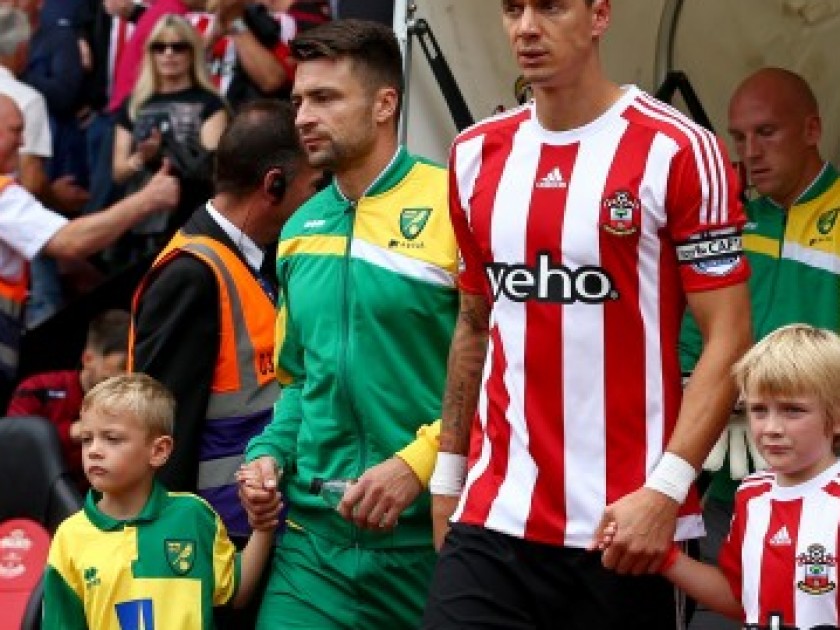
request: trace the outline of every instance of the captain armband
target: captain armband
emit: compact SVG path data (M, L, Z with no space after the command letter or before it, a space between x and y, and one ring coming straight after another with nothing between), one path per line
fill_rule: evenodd
M671 498L679 504L683 503L697 475L695 468L681 457L673 453L666 451L643 486L660 492Z
M446 452L439 452L437 456L436 465L429 484L429 489L432 495L456 496L460 495L465 483L467 464L467 456Z

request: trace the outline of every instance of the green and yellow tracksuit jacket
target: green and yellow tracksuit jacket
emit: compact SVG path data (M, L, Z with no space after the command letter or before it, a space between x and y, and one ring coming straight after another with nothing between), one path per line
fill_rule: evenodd
M757 198L746 205L748 221L743 230L743 247L752 269L749 284L754 338L758 340L782 326L793 323L803 323L840 332L840 216L840 176L834 167L827 163L820 174L787 211L766 197ZM686 317L680 339L680 354L684 372L690 372L698 359L702 346L702 339L694 321ZM730 502L740 481L730 479L728 461L714 476L709 491L711 496L719 500Z
M426 491L401 515L395 531L384 534L358 530L309 489L313 477L353 479L396 453L427 483L434 465L447 357L458 305L455 277L458 265L457 245L448 215L446 170L411 156L402 147L363 197L355 203L345 198L335 183L309 200L290 218L281 235L276 265L280 288L276 329L276 370L283 390L268 428L248 444L247 460L270 454L284 470L282 490L291 504L289 523L337 543L372 548L420 546L431 544L430 499Z

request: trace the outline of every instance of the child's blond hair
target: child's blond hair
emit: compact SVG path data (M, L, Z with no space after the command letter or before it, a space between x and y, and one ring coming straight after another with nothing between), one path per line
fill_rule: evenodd
M175 399L166 387L150 376L138 373L131 373L112 377L96 385L85 395L81 408L81 414L93 410L115 416L130 415L145 426L151 436L171 436L173 432L175 407Z
M787 396L804 395L814 395L827 410L831 422L840 413L840 337L833 332L804 324L792 324L780 328L768 335L749 350L733 368L733 375L742 394L755 393Z

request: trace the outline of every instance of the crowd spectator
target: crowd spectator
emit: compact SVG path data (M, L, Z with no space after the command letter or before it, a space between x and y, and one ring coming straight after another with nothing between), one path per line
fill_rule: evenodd
M18 181L44 204L59 211L72 211L78 208L86 193L72 181L72 177L60 177L51 183L47 175L46 164L53 154L52 140L47 109L43 95L19 79L27 65L30 38L33 24L37 25L40 6L35 0L17 0L16 2L0 4L0 86L0 94L5 94L15 100L26 121L25 142L20 154Z
M32 27L39 24L40 3L28 0L22 0L8 5L0 5L0 92L14 98L26 121L25 144L21 151L17 178L20 184L47 206L62 212L76 212L88 197L86 191L78 186L73 175L60 176L52 180L46 169L53 156L53 137L45 99L39 91L16 78L24 73L28 65L29 39ZM49 257L39 256L32 261L30 293L28 299L27 324L34 325L55 311L63 302L57 263ZM38 51L38 39L34 45Z
M152 31L162 16L169 15L185 16L190 10L198 11L205 9L205 0L155 0L139 18L136 23L131 36L116 63L114 77L108 109L111 112L117 112L134 90L143 62L147 41Z
M155 472L164 465L173 447L172 430L175 402L171 393L149 376L132 374L112 377L93 388L85 397L82 407L80 431L85 472L93 489L87 496L83 509L61 523L53 539L44 576L42 629L49 630L72 628L213 628L212 607L228 604L243 606L254 592L271 549L279 503L274 504L275 519L253 535L239 558L217 514L203 501L191 494L171 493L155 479Z
M75 11L75 3L67 0L44 0L44 2L25 2L33 35L29 42L26 64L20 78L45 98L51 137L51 157L43 162L48 189L44 192L63 191L60 195L42 194L40 200L70 216L80 211L87 201L88 171L83 132L78 121L82 89L83 71L72 18ZM59 264L52 258L38 256L31 263L31 287L27 312L27 327L34 327L58 310L64 303L64 293L60 276Z
M262 4L244 0L220 0L209 43L211 50L217 54L233 52L233 63L228 77L223 77L225 96L234 110L252 99L267 97L288 99L294 69L286 39L282 33L281 23Z
M43 197L47 184L44 161L52 156L52 139L45 100L41 94L17 78L25 70L31 28L28 18L24 12L7 5L0 5L0 94L4 94L14 99L26 122L24 143L20 150L18 181L31 193L39 198Z
M610 0L572 0L562 4L537 0L506 0L501 3L502 23L521 72L533 89L533 102L482 122L458 135L450 155L450 209L464 266L459 278L461 305L450 354L437 465L432 482L436 540L443 540L423 624L423 628L551 628L559 624L577 628L669 630L682 626L674 588L656 572L673 542L702 536L699 500L692 488L698 469L723 427L736 395L729 369L750 344L747 266L739 246L743 221L735 175L719 140L682 114L632 86L621 87L605 76L598 47L611 21ZM686 300L707 341L701 361L682 397L678 355L678 331ZM616 539L602 556L588 551L595 529L609 521L618 522Z
M14 7L0 5L0 92L14 99L25 120L24 143L20 149L16 175L17 181L31 193L41 200L48 203L49 182L46 172L46 161L52 157L52 138L45 99L37 90L17 79L26 66L28 46L31 29L27 15ZM35 321L55 310L61 302L61 295L56 264L53 260L36 256L32 291L28 299L30 303L29 313L30 321Z
M291 42L297 68L291 101L297 110L297 126L310 164L336 173L331 185L300 208L285 225L278 248L277 270L280 292L276 345L276 371L283 390L270 425L248 444L249 469L265 482L264 490L245 488L242 492L253 518L260 522L260 500L271 498L277 481L290 502L289 525L276 552L256 627L355 628L413 628L419 621L436 556L432 544L427 482L435 456L437 427L448 349L457 306L454 278L458 263L456 243L446 209L445 170L412 155L397 143L397 129L403 85L400 51L392 30L373 22L335 21L311 29ZM335 509L311 490L313 480L355 479Z
M131 261L156 253L174 231L199 204L211 195L212 155L228 122L228 113L223 101L208 77L202 41L192 26L182 16L166 15L154 27L146 44L141 73L134 91L117 114L113 161L113 175L116 182L127 185L129 191L138 189L155 173L164 157L171 160L182 183L182 196L175 215L159 214L133 229L135 237L126 256Z
M738 157L746 171L748 181L757 195L746 204L748 221L743 234L744 249L752 270L749 282L753 331L757 340L783 325L800 322L840 332L840 277L837 266L829 262L840 257L840 230L836 226L840 201L840 177L835 167L823 159L819 150L822 127L818 104L810 87L800 75L781 68L762 68L744 79L729 100L728 125ZM735 493L741 477L748 472L746 462L740 465L730 450L712 475L704 505L704 520L708 536L700 542L701 559L715 563L720 546L728 531L734 507ZM681 335L681 357L684 372L691 373L702 349L702 339L695 323L687 316ZM737 624L701 609L691 624L692 630L736 628ZM741 450L747 452L743 412L736 412L722 439L727 444L740 442Z
M24 320L24 308L29 285L28 261L40 253L62 259L81 258L100 250L113 242L134 224L163 209L175 207L178 200L178 182L169 172L168 162L164 162L160 170L144 188L101 212L70 220L48 210L10 176L18 170L18 152L23 143L24 119L15 102L7 96L0 94L0 408L5 408L8 394L16 380L20 339Z
M45 0L37 15L38 21L32 24L33 34L29 44L26 66L21 79L36 89L45 98L51 127L53 158L48 162L47 175L51 181L63 176L68 176L83 189L88 188L88 169L82 129L79 125L78 116L82 108L84 71L74 23L75 3L64 0ZM79 207L67 209L77 211L86 200L83 196L79 201Z
M81 369L56 371L33 375L20 382L11 397L6 416L39 416L50 420L58 431L66 464L81 490L87 490L87 483L82 466L79 438L79 413L84 395L98 383L126 370L130 313L120 310L111 310L96 316L89 325L86 342L81 355Z
M113 118L107 110L114 77L115 67L133 32L135 23L146 9L145 5L129 0L81 0L74 20L79 40L80 55L85 73L82 91L83 99L80 122L85 134L85 150L89 173L89 186L90 200L83 211L90 212L106 207L117 193L112 180L113 142Z

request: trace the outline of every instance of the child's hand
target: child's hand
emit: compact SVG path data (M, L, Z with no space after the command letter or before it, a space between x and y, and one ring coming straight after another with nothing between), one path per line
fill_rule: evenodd
M272 478L272 483L267 483L260 467L253 464L242 464L235 474L235 478L239 486L240 499L248 514L248 519L253 531L273 531L279 523L279 515L283 506L282 497L277 489L276 478Z
M611 545L617 532L617 525L614 521L607 524L600 533L600 535L596 534L596 539L593 540L588 548L589 551L603 551Z
M243 485L247 485L253 488L262 488L262 483L261 478L258 472L252 468L244 464L235 472L235 478L238 484Z

